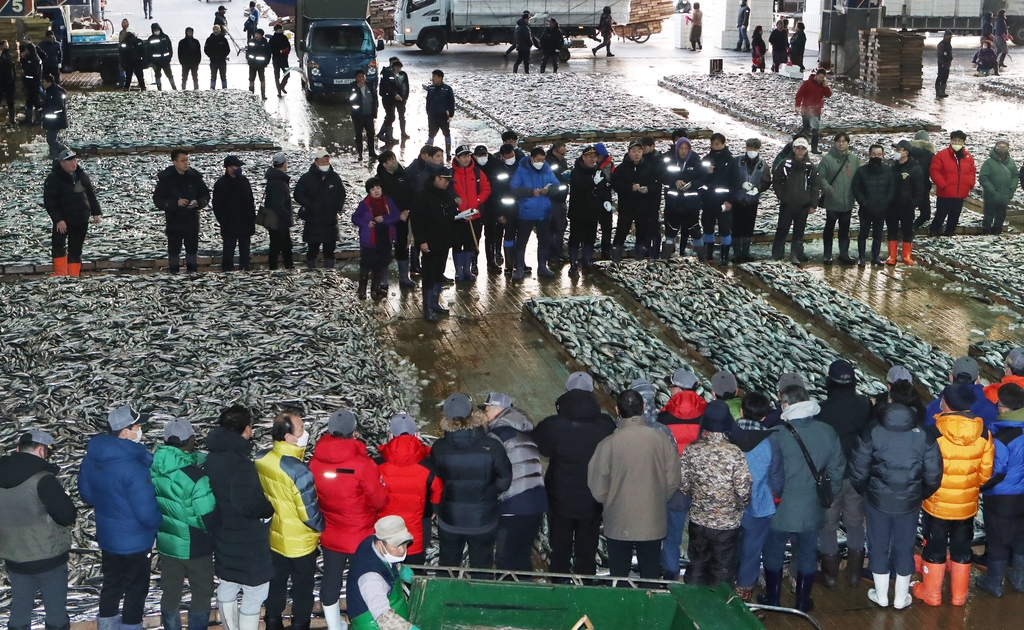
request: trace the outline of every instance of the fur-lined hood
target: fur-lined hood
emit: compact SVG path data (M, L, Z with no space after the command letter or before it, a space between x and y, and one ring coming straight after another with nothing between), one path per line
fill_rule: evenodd
M446 417L441 420L440 427L445 433L473 429L479 427L486 427L488 423L487 419L483 412L474 410L470 416L462 419L449 419Z
M911 148L925 149L934 154L936 153L936 149L933 143L927 140L916 139L911 141Z

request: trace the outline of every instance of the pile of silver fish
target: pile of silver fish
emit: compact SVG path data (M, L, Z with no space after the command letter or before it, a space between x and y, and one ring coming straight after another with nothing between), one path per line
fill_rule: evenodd
M904 366L912 372L916 383L920 383L937 396L948 383L948 376L954 360L949 354L937 349L900 326L881 316L867 305L841 293L814 276L787 263L775 262L744 263L743 268L773 289L786 295L811 316L825 322L850 337L867 351L892 366Z
M1024 99L1024 82L1018 78L1006 77L1002 77L996 78L989 78L978 83L978 87L983 91L995 93L1004 96L1013 98Z
M756 75L723 73L710 75L676 75L663 77L659 82L660 86L744 120L789 134L794 133L802 126L801 118L795 108L795 95L800 82L773 74ZM841 129L854 133L882 132L886 130L913 130L938 127L935 122L842 91L833 85L832 96L826 100L821 122L822 128Z
M1005 300L1020 312L1024 312L1024 292L1021 288L1020 270L1024 264L1024 235L1003 234L995 236L963 236L927 239L921 242L921 247L915 248L915 254L921 251L923 263L940 269L969 284L975 285L985 292Z
M78 504L77 475L89 437L104 429L107 411L125 403L155 419L145 426L147 444L160 443L163 420L187 417L204 437L224 407L237 403L249 407L258 421L255 440L258 448L269 447L269 421L284 408L297 408L309 424L312 445L324 430L329 413L346 407L359 417L361 435L372 447L388 439L389 417L402 410L418 416L419 394L415 371L407 360L382 347L374 317L358 306L340 306L338 296L353 294L355 284L333 273L258 272L244 276L231 274L104 276L0 284L0 360L6 368L0 374L0 441L8 449L26 429L48 430L55 438L54 462L61 466L60 478ZM84 620L96 612L99 566L91 508L85 507L74 529L70 582L75 589L70 602L73 620ZM159 600L151 595L147 608L157 610Z
M222 145L274 144L275 128L259 97L244 90L164 91L149 90L142 92L92 92L85 94L69 94L67 99L68 127L58 135L61 142L76 150L127 149L141 147L160 147L195 146L211 151Z
M717 369L732 372L744 390L774 397L779 376L788 372L798 372L804 376L814 395L824 396L823 381L831 362L841 357L823 340L808 333L805 328L733 279L706 265L691 259L674 259L666 262L646 262L596 263L601 270L647 308L676 334ZM873 394L884 391L882 383L858 369L858 386L863 393Z
M570 73L530 74L460 73L445 74L445 81L452 85L458 105L501 131L512 128L521 138L554 137L593 137L598 139L630 134L638 136L692 126L690 122L666 108L657 107L636 96L625 96L616 80L596 75ZM523 105L539 98L545 103L544 108Z
M568 354L579 363L612 394L627 389L633 380L643 378L650 380L658 390L657 398L661 405L670 399L665 379L681 368L693 371L684 358L646 330L638 320L609 296L573 296L560 298L532 298L523 305L562 345ZM703 377L698 391L703 394L711 391L710 385Z
M85 261L165 258L167 249L163 213L152 204L152 196L158 173L170 165L168 154L139 154L141 155L83 158L79 162L94 184L103 215L100 225L90 225L83 252ZM49 262L52 224L43 206L43 181L51 169L51 162L19 161L0 165L0 176L4 181L21 183L0 188L0 264L17 265L43 264ZM365 167L360 167L351 155L345 154L333 159L332 163L343 179L347 192L346 210L339 218L340 238L337 251L359 251L358 231L350 220L357 204L364 196ZM264 174L271 161L272 151L258 152L235 152L245 164L243 171L253 186L257 208L262 202L265 183ZM201 213L200 236L200 256L221 255L220 229L210 206ZM192 167L202 172L211 192L217 179L223 175L223 160L226 154L201 153L190 156ZM308 151L288 151L292 188L312 163L314 154ZM269 246L267 230L258 227L252 243L253 254L265 253ZM292 230L292 239L297 251L302 250L302 222L297 220ZM293 201L293 212L297 214L298 206Z
M971 344L972 350L976 350L981 354L973 355L980 362L986 364L1001 374L1004 369L1006 356L1014 349L1020 347L1024 344L1007 340L987 340Z

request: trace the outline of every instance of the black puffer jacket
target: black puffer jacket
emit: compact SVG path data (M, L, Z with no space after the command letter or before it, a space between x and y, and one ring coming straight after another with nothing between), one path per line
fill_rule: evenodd
M442 190L435 186L432 180L428 180L424 188L416 194L413 210L410 215L412 222L412 229L418 243L427 243L429 249L438 251L452 247L454 240L454 218L458 211L458 206L455 201L455 195L450 185L447 189Z
M221 34L211 34L206 40L204 46L204 52L211 61L224 61L230 54L230 44L225 36L222 32Z
M521 52L528 52L534 45L534 37L532 31L526 19L520 18L516 24L513 37L517 49Z
M199 212L209 204L211 195L201 173L191 168L182 175L173 165L158 173L158 182L153 194L153 201L157 208L165 212L166 233L175 234L199 232ZM197 205L191 208L179 206L178 199L195 200Z
M190 68L197 67L201 64L202 54L201 45L195 37L187 36L178 42L177 51L179 63L184 68Z
M816 167L806 155L803 160L798 160L793 153L778 162L772 173L772 185L780 204L784 206L807 207L816 207L821 194L821 187Z
M336 242L338 238L338 216L344 209L346 191L343 182L332 166L329 171L323 173L314 162L306 173L301 176L294 190L294 200L300 205L299 218L304 220L303 241L309 243Z
M518 208L511 193L510 183L519 165L521 158L517 158L511 165L506 164L498 153L490 157L483 169L491 186L491 193L481 210L485 218L512 217L517 216Z
M605 211L604 203L611 200L611 187L609 179L603 177L599 183L595 184L594 177L600 171L597 165L592 168L587 168L581 156L576 161L570 177L569 185L571 196L569 201L568 216L570 220L579 220L589 222L597 222Z
M78 167L73 175L66 172L58 161L54 161L51 173L44 180L44 206L54 225L64 220L68 225L80 226L87 225L90 216L100 216L101 210L91 180L82 168Z
M388 171L382 164L378 164L376 177L380 180L382 189L385 195L394 202L397 207L401 210L411 210L413 199L413 189L412 184L406 176L405 168L396 162L397 166L394 172Z
M700 189L704 184L706 173L699 155L691 148L685 159L678 156L678 144L676 149L672 151L664 170L665 198L665 209L677 212L699 212L701 208L701 197ZM676 184L680 181L691 185L684 190L680 190Z
M545 481L551 511L561 516L571 518L587 518L601 514L603 506L594 499L587 482L588 465L599 443L615 431L615 424L611 417L603 412L594 393L581 390L572 390L564 393L556 400L556 415L544 419L536 427L532 435L542 455L549 458Z
M864 495L872 506L885 513L903 514L920 511L923 500L930 496L940 487L943 473L943 461L938 445L916 421L914 411L902 405L889 405L880 423L872 423L860 437L849 468L850 480L855 490Z
M875 216L883 215L888 209L893 200L894 186L892 168L885 164L874 165L869 162L858 169L854 175L851 185L852 190L861 212L865 212Z
M486 418L475 413L462 421L445 420L440 423L446 435L433 444L431 456L437 475L444 483L438 515L439 526L449 531L468 534L485 533L494 529L499 521L498 496L510 488L513 476L511 463L501 443L485 433Z
M220 227L222 238L237 238L255 235L255 208L254 197L251 184L245 176L240 174L234 177L224 174L215 184L213 192L213 210Z
M553 28L548 26L540 38L541 49L545 55L552 55L564 47L564 43L565 37L561 29L557 27Z
M737 160L727 147L720 150L711 150L703 159L702 163L707 163L712 167L705 177L706 189L703 196L703 208L707 210L717 210L726 201L732 202L742 190L742 182L737 164Z
M657 210L660 205L661 189L657 174L657 167L649 161L642 160L638 163L634 163L627 154L622 163L612 173L611 184L618 194L620 212L625 211L640 211L652 209ZM648 188L646 193L632 190L633 183Z
M911 156L905 163L895 162L892 167L894 182L894 194L891 208L895 209L904 208L915 208L923 197L927 194L925 177L919 163Z
M59 130L68 128L68 122L66 108L66 92L62 87L56 84L52 84L43 91L43 102L42 106L43 116L42 125L44 129L51 130Z
M290 183L290 178L288 174L276 168L268 167L265 176L267 181L265 190L264 205L267 209L273 210L277 217L278 223L274 229L278 231L285 231L293 225L293 215L289 181Z
M853 450L857 444L857 440L871 420L873 410L871 400L865 396L857 394L854 385L847 388L830 388L827 399L819 403L820 410L818 418L833 428L840 439L841 446L847 462L847 476L849 476L849 469Z
M220 579L245 585L254 586L267 582L275 575L269 543L270 519L274 513L273 506L265 496L255 465L251 459L252 443L233 431L217 426L209 434L206 441L209 452L205 466L219 514L220 527L215 532L215 572Z

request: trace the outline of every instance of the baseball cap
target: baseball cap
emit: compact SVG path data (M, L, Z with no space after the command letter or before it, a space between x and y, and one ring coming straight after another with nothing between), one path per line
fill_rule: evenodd
M464 418L469 417L472 412L472 401L467 395L460 393L451 394L444 402L443 407L444 414L447 419Z
M738 388L738 384L734 375L726 371L720 371L713 376L711 380L712 388L713 393L718 396L723 396L729 394L734 394Z
M807 140L803 138L798 138L793 141L792 146L794 148L798 147L809 148L809 144Z
M445 167L441 167L435 171L434 175L440 177L449 179L453 178L453 170L449 168Z
M456 149L455 154L456 156L468 154L472 154L472 149L467 145L459 145Z
M674 372L670 380L670 384L685 390L692 390L697 386L699 381L696 375L690 370L681 367Z
M272 159L272 163L274 167L279 167L285 164L288 160L287 155L283 152L279 152L274 155Z
M912 147L911 142L907 140L902 140L892 146L892 147L904 150L909 152Z
M484 145L477 145L473 152L474 156L485 156L489 155L488 148Z
M594 391L594 385L592 377L586 372L579 371L570 374L566 382L566 391L577 390L592 392Z
M847 360L839 359L832 362L829 367L828 375L828 379L832 382L838 385L850 385L856 383L856 375L853 366Z
M979 366L977 362L974 358L968 356L964 356L957 359L954 363L950 373L955 377L961 374L968 374L972 382L978 379L979 373Z
M597 154L597 150L592 146L587 145L589 146L584 147L581 153L581 155L585 155L593 153L593 154Z
M58 154L58 161L64 161L69 160L77 157L77 154L71 149L66 148Z
M512 407L512 399L503 393L490 392L484 404L478 406L479 409L484 410L488 407L493 406L505 409Z
M124 405L109 412L108 417L108 423L112 431L119 431L123 429L142 422L142 415L135 411L129 405Z
M643 145L640 140L636 139L630 141L627 148L630 149L634 147L638 147L642 148L644 146Z
M374 530L376 538L383 541L389 545L397 547L405 543L412 542L414 538L407 528L403 518L394 514L380 519L375 523Z
M1016 347L1007 355L1006 362L1012 369L1019 370L1024 370L1024 347Z
M349 435L355 432L357 424L356 419L353 413L345 409L341 409L331 414L328 420L328 432L335 437Z
M26 445L30 443L34 443L46 446L52 448L54 441L52 437L46 432L39 430L29 430L20 437L19 442L19 446Z
M913 377L910 371L906 367L900 366L894 366L888 371L886 379L889 384L892 384L902 380L913 383Z
M240 167L244 165L244 164L237 156L231 155L225 158L223 164L225 167L232 166L236 166Z
M413 435L418 431L417 423L412 416L406 413L398 413L390 420L390 433L394 437L406 434Z
M954 411L967 411L978 400L972 386L967 384L955 385L951 385L946 386L942 393L942 397L946 402L947 406Z
M788 372L781 375L778 380L778 390L780 393L790 386L795 385L806 388L807 386L806 381L802 375L794 372Z
M325 157L329 157L329 154L330 155L326 149L322 148L320 148L315 152L314 156L317 160L318 159Z
M174 438L183 443L195 434L194 430L188 420L181 418L175 418L164 425L164 441L167 442Z

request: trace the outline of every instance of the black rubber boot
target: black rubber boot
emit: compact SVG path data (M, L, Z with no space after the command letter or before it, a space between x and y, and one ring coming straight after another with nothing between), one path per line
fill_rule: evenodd
M818 147L819 141L819 131L812 131L811 136L811 152L815 154L822 154Z
M811 612L814 607L814 602L811 595L816 575L817 573L813 572L808 574L799 573L796 582L797 587L796 592L796 608L801 611L807 613Z
M585 270L589 270L593 264L593 258L594 246L589 244L583 246L582 261L582 265Z
M413 288L417 285L409 278L409 260L398 260L399 278L399 284L401 288Z
M783 571L780 569L775 571L765 570L764 574L765 580L765 592L757 596L757 602L763 605L779 606L780 604Z
M369 276L361 274L359 277L358 285L357 294L358 299L363 300L367 299L367 287L369 280Z
M580 250L579 246L569 246L569 264L570 262L569 274L573 276L578 275L578 263Z
M433 310L433 289L424 288L422 291L422 304L424 320L428 322L437 322L437 317Z
M442 307L439 300L441 289L441 283L433 284L432 297L432 309L437 313L445 315L449 313L448 309Z

